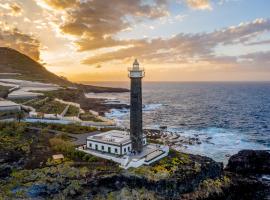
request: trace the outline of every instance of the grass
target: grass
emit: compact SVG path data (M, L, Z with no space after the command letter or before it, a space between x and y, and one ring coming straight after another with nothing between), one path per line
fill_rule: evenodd
M188 155L186 154L170 150L170 152L168 156L149 166L142 166L138 168L133 168L129 169L129 172L136 175L146 176L148 178L152 180L156 180L165 179L170 177L173 176L176 171L183 170L184 174L188 171L186 167L191 165L191 161ZM195 170L193 169L192 169L190 170Z
M72 105L70 105L68 110L66 114L64 115L68 117L73 116L78 116L78 115L80 111L81 110L77 107Z
M66 104L63 104L57 101L53 101L55 100L47 102L46 103L46 104L41 107L36 107L37 112L39 112L51 114L61 114L65 108L66 106Z
M81 113L79 117L81 120L86 121L103 122L102 120L96 117L96 116L89 112L84 112L86 113Z
M39 100L44 99L44 97L37 97L33 98L22 98L11 100L19 104L28 105L30 105L30 103L35 102L37 102Z
M38 123L29 123L29 125L36 127L49 129L54 130L70 133L76 134L89 133L95 131L97 131L97 128L93 127L86 126L82 126L78 124L56 124Z
M12 118L16 116L17 112L18 111L0 111L0 119Z
M26 105L30 106L36 109L37 112L45 113L50 114L61 114L67 105L54 100L51 98L50 98L47 97L42 99L38 98L32 101L29 101Z

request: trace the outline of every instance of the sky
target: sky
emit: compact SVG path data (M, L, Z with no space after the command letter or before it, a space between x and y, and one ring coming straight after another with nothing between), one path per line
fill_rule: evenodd
M270 0L265 0L0 0L0 45L14 48L41 63L49 70L59 75L64 76L73 81L128 81L127 67L131 67L135 57L139 60L140 66L144 68L146 72L145 81L270 81Z

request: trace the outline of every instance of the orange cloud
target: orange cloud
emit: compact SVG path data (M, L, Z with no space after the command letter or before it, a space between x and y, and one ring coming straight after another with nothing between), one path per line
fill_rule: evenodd
M3 46L13 48L24 53L25 54L29 56L35 60L39 60L40 53L39 50L40 46L40 42L32 36L21 32L17 29L8 27L7 25L0 22L2 29L0 29L0 46Z
M121 41L115 38L116 34L130 27L132 20L139 21L144 18L155 19L168 15L167 4L167 0L155 0L150 5L141 0L124 1L122 0L114 0L113 5L107 0L78 1L54 0L42 0L53 8L62 8L65 13L64 18L65 18L64 22L59 26L63 33L72 35L78 38L76 42L79 50L82 51L91 50L100 48L113 47L132 43L135 41ZM68 1L71 4L67 4Z
M44 0L45 3L54 8L59 9L65 9L71 7L75 5L80 1L77 0Z
M206 9L211 10L212 8L209 0L186 0L187 5L193 9L206 10Z

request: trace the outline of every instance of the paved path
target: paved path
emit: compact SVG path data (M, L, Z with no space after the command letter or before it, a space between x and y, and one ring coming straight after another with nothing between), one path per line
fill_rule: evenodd
M78 134L74 134L60 131L49 129L48 128L48 132L55 134L66 134L72 138L74 138L73 144L78 145L82 145L86 144L86 138L91 135L95 135L96 134L101 133L101 131L97 131L86 133ZM41 131L42 129L43 128L33 127L27 127L28 129L37 131Z
M68 133L69 136L75 138L75 141L72 142L76 145L82 145L86 144L86 140L88 136L93 135L95 135L102 132L98 131L94 131L94 132L79 134L74 134Z

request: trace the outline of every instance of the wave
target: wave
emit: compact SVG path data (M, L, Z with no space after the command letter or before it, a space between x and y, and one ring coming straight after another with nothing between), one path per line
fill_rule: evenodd
M169 131L173 132L182 136L188 137L199 138L201 144L186 145L182 150L188 153L198 154L210 157L217 161L226 163L229 157L234 154L243 149L266 150L270 150L266 145L260 144L248 139L246 135L236 130L234 130L212 127L201 129L188 129L168 128L168 132Z
M116 119L121 118L125 116L129 115L130 111L129 109L123 108L121 109L111 109L110 112L106 113L105 112L105 116L111 119ZM162 106L162 104L147 104L143 106L143 111L146 112L151 112L156 110Z
M161 104L146 104L145 106L144 104L143 111L149 112L150 111L154 111L161 107L163 105Z

